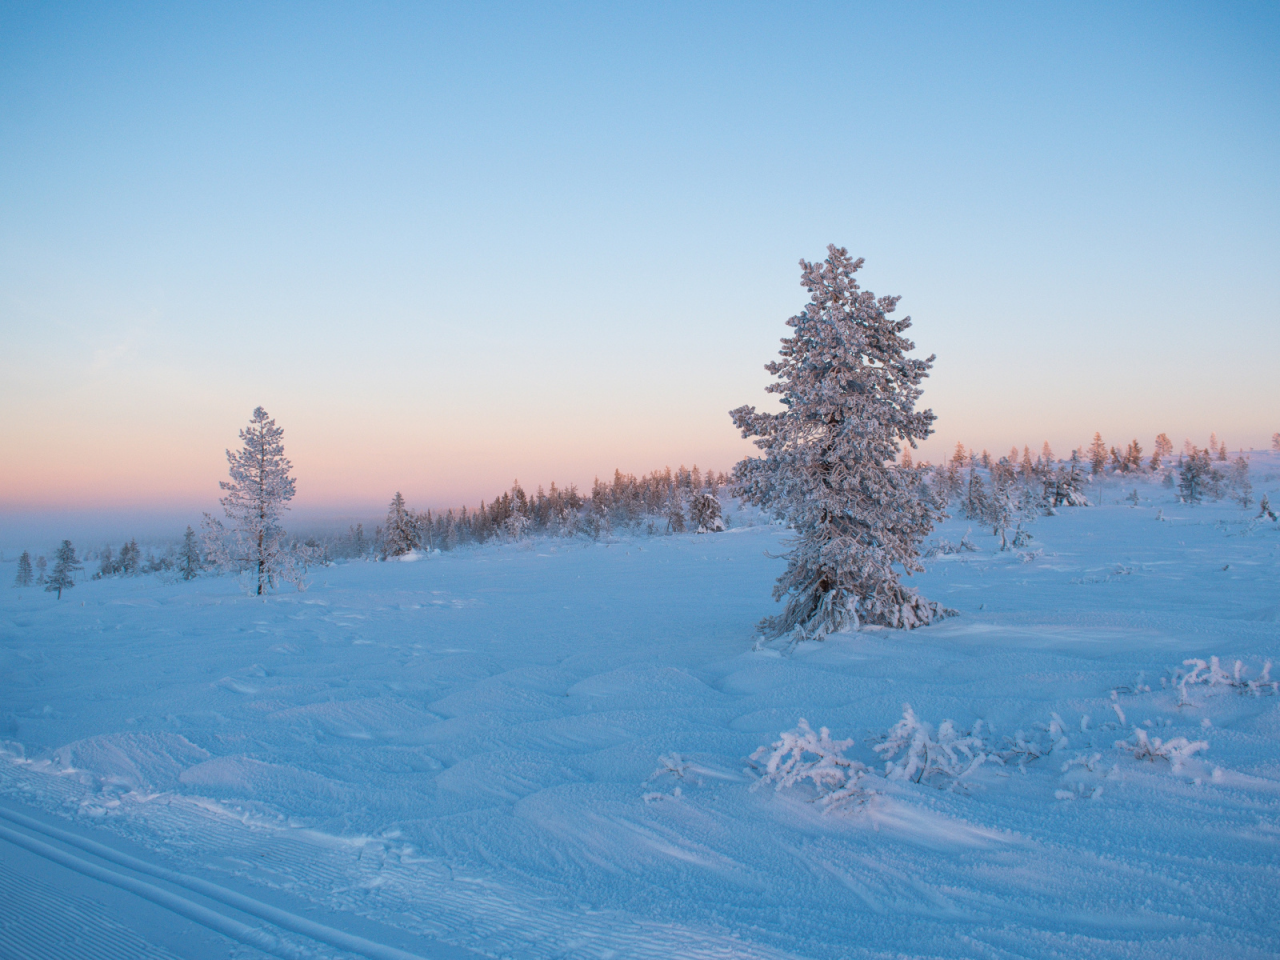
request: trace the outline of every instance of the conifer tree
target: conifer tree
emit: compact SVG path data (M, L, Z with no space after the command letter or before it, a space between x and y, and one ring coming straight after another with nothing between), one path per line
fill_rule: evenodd
M1190 504L1200 503L1210 484L1213 470L1209 451L1193 447L1191 453L1184 458L1179 470L1178 490L1183 500Z
M1151 462L1151 469L1159 469L1162 465L1162 460L1172 454L1173 448L1172 443L1166 433L1160 433L1155 440L1154 449Z
M831 244L825 262L801 262L802 283L812 298L801 312L786 322L794 330L766 370L778 378L766 390L781 396L783 411L771 414L745 405L730 412L734 422L765 454L739 462L734 471L741 497L789 521L796 535L787 568L774 588L775 599L788 601L784 613L761 622L765 636L819 637L864 622L911 629L952 613L901 585L895 565L909 574L920 569L919 546L938 518L938 509L924 488L921 471L895 465L901 442L914 445L932 432L934 413L914 409L934 357L922 360L905 356L915 345L904 337L911 318L890 319L899 299L861 291L853 275L864 263Z
M232 525L228 530L221 521L205 513L206 551L218 562L250 573L256 583L256 594L262 595L279 581L295 574L295 558L291 555L280 520L295 492L295 481L288 475L293 466L284 456L282 440L283 431L260 405L254 411L249 425L239 432L243 446L238 452L226 451L231 481L220 481L220 488L228 494L219 501Z
M83 568L78 561L75 550L70 541L64 539L55 556L55 564L52 572L49 576L45 586L46 592L55 592L60 600L62 590L75 587L74 573Z
M1252 486L1249 476L1249 462L1242 454L1233 461L1231 473L1228 481L1234 500L1246 509L1252 505Z
M136 539L130 539L121 549L114 568L125 575L132 576L138 574L141 563L141 551Z
M416 542L413 515L406 508L405 500L398 490L390 503L383 533L383 557L397 557L407 554L414 549Z
M31 560L29 552L24 550L18 559L17 572L14 584L15 587L22 587L31 586L33 579L33 573Z
M1107 450L1105 445L1102 440L1100 433L1096 432L1088 451L1088 458L1092 468L1092 472L1094 476L1100 475L1105 467Z
M202 566L202 562L196 534L192 527L188 526L185 532L179 558L179 565L183 579L189 581L197 577Z

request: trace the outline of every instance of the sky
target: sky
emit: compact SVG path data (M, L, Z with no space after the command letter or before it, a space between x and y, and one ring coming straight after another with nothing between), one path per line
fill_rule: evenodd
M47 516L180 516L215 506L228 448L259 404L282 425L298 484L297 508L316 516L375 515L398 489L416 508L478 502L519 480L530 488L684 463L725 470L754 449L733 430L727 411L744 403L767 405L765 365L805 301L797 260L821 258L831 241L864 258L863 287L901 297L920 355L937 354L923 400L939 417L922 454L935 460L958 441L994 452L1047 440L1062 454L1100 431L1107 442L1222 438L1233 448L1266 447L1280 426L1275 367L1280 348L1280 8L1273 4L256 4L0 4L0 524Z

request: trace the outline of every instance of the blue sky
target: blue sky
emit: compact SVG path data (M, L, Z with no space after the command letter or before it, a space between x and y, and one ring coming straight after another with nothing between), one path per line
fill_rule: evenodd
M835 242L866 258L865 287L901 297L921 350L938 356L924 399L940 417L931 457L958 441L995 451L1046 440L1063 452L1101 431L1108 442L1221 435L1232 447L1265 446L1280 424L1274 376L1280 345L1280 69L1280 8L1274 5L1022 4L649 5L0 5L0 445L0 507L11 516L38 510L209 506L229 446L258 403L278 418L297 471L300 507L375 509L401 488L415 506L475 501L519 478L528 485L690 462L725 468L748 451L726 414L742 402L764 403L765 364L803 301L796 263Z

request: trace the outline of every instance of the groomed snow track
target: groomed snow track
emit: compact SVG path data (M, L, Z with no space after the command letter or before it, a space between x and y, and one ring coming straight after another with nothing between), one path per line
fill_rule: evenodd
M282 960L302 960L315 956L312 950L300 947L271 928L282 930L369 960L461 960L480 956L472 951L443 944L434 945L428 952L410 952L321 924L204 880L161 867L89 839L0 806L0 839L57 865L136 896L220 934ZM32 958L41 954L41 945L29 942ZM245 921L241 916L265 922L269 927L258 926ZM8 944L9 949L22 949L22 944Z

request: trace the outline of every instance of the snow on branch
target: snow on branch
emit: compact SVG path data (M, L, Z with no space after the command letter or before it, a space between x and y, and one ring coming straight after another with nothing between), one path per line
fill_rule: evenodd
M844 757L844 751L853 746L854 740L832 741L828 728L822 727L816 735L805 719L800 717L797 728L780 734L781 739L770 746L761 746L749 758L752 765L763 772L761 778L752 786L753 791L766 782L774 782L776 791L792 787L806 779L811 780L817 795L810 801L818 803L828 811L864 804L876 792L862 785L862 780L869 771L865 764Z

